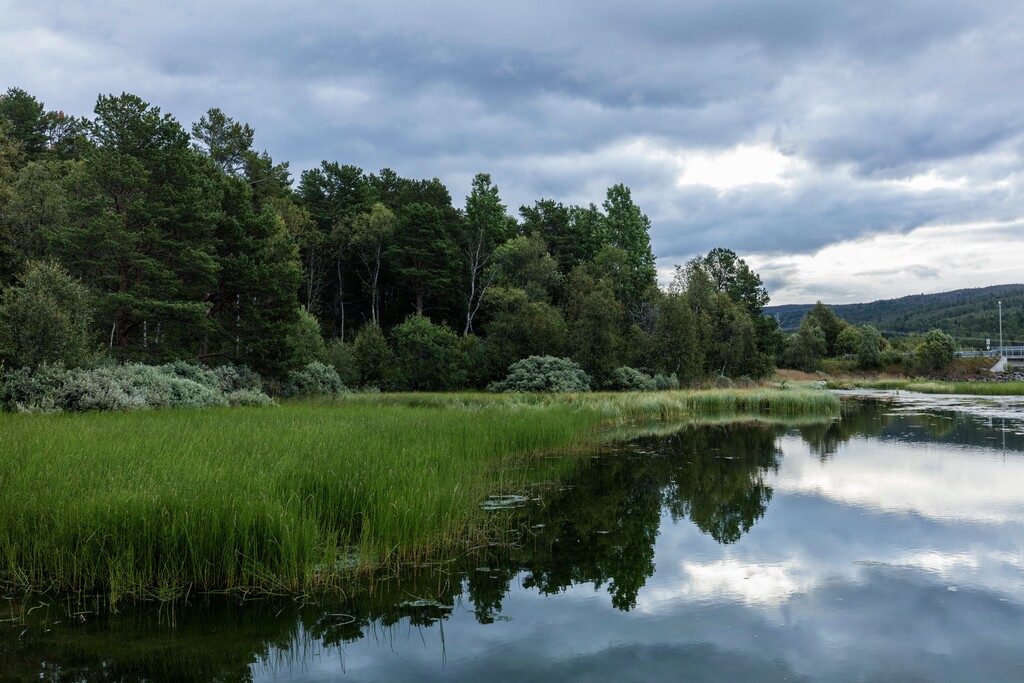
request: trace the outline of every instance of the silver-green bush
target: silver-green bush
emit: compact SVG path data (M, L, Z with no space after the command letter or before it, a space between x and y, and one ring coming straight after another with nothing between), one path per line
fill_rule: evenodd
M78 368L69 370L60 365L43 365L35 369L22 368L6 372L0 379L0 409L21 412L43 412L139 409L181 407L208 407L232 405L270 405L273 401L259 390L260 376L246 368L212 371L207 368L177 361L160 367L140 364L106 365L90 369Z
M285 383L282 388L282 394L287 397L308 396L344 393L349 391L340 379L335 369L315 360L301 369L290 372Z
M506 379L490 384L487 390L495 392L590 392L590 378L578 364L568 359L549 356L531 356L514 363L509 367L509 373Z
M275 405L274 401L268 396L260 391L251 389L240 389L226 394L226 398L230 406L251 406L262 407Z

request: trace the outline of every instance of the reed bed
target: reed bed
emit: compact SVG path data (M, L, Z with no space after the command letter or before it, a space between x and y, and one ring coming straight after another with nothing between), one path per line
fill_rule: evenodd
M901 390L932 394L952 394L990 396L1019 396L1024 395L1024 382L955 382L912 380L896 380L864 381L855 380L851 381L830 382L826 385L830 389L850 389Z
M26 591L101 592L113 603L126 597L175 599L190 591L297 592L336 587L361 570L434 560L498 534L500 518L480 508L489 495L521 491L533 481L564 478L574 466L574 458L545 459L543 468L523 466L540 454L585 447L596 442L598 425L652 419L670 420L714 414L835 415L839 401L825 392L716 391L548 396L501 396L474 394L356 396L337 401L292 403L273 408L230 408L52 415L0 414L0 581Z

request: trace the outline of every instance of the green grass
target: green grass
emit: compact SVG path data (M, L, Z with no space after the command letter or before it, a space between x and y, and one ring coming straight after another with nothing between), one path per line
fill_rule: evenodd
M845 380L834 382L828 382L827 389L852 389L856 388L884 390L902 390L932 394L954 394L992 396L1017 396L1024 395L1024 382L951 382L912 380Z
M115 603L124 597L174 599L188 591L299 592L340 586L357 571L436 560L499 534L501 516L483 512L479 504L490 495L520 491L532 481L565 477L574 466L572 458L543 459L543 468L522 466L542 454L590 446L598 437L597 426L649 419L673 420L713 414L835 415L839 401L823 391L730 391L542 396L463 394L427 395L357 395L337 401L290 403L278 408L244 408L49 415L0 414L0 580L25 591L100 592Z

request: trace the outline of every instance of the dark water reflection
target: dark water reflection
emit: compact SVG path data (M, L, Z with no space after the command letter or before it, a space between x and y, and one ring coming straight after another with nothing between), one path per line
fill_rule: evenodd
M517 541L435 571L374 583L371 590L311 606L279 599L238 604L210 598L176 610L148 608L100 618L90 606L30 603L9 615L20 618L1 625L0 680L102 681L437 680L822 680L1024 680L1024 529L1024 407L1009 403L905 398L847 400L842 421L793 428L754 424L684 428L674 433L635 439L587 460L572 481L543 490L543 504L522 514Z

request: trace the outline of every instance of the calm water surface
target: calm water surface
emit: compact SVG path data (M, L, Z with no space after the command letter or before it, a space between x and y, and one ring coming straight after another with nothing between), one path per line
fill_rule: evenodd
M144 608L104 617L85 606L35 600L28 618L0 623L0 681L334 681L450 680L455 681L1024 681L1024 401L903 395L845 397L842 421L801 427L747 425L688 428L664 435L640 437L581 461L575 479L537 492L544 502L514 512L519 531L481 557L398 581L378 581L371 592L314 606L279 599L244 603L196 599L188 609Z

